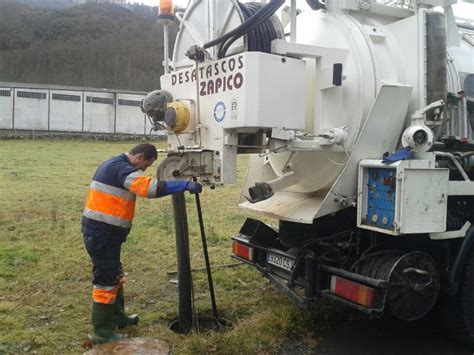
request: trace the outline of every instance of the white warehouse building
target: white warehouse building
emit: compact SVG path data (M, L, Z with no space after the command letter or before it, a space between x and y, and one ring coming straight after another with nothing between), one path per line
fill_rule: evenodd
M0 82L0 130L18 130L62 132L144 135L150 134L151 125L146 116L140 109L140 104L146 93L140 92L73 87ZM153 132L155 136L163 132Z

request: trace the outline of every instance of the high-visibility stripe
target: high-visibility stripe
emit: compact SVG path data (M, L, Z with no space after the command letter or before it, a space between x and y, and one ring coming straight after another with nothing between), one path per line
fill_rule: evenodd
M130 173L126 178L124 182L124 187L128 190L130 190L131 185L136 177L138 177L141 175L137 172L132 172L134 173Z
M105 214L100 212L94 211L91 210L86 208L85 210L84 208L83 216L98 221L124 228L130 228L131 226L131 222L127 220L125 220Z
M93 301L97 303L107 304L111 304L115 302L116 297L118 290L119 286L110 287L94 286L92 294Z
M96 181L92 181L91 185L90 186L91 188L99 191L120 197L126 200L136 200L136 195L132 193L127 190L119 188L109 185Z
M151 198L156 197L157 181L145 176L141 176L136 172L129 174L125 180L124 185L129 191L142 197L146 197Z
M154 179L153 179L151 184L150 184L148 189L147 196L148 198L152 198L157 197L158 180Z
M87 196L86 204L85 208L94 211L100 212L107 215L121 219L126 220L131 222L133 220L135 208L135 201L125 200L123 198L105 193L91 188L90 187Z
M93 301L97 303L108 304L114 303L119 289L122 287L125 282L125 277L122 276L119 281L117 285L113 286L94 285L92 295Z

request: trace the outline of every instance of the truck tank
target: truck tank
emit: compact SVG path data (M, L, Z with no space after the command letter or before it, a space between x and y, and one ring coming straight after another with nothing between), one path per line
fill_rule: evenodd
M267 80L267 76L292 71L292 62L258 78L258 85L268 98L254 97L247 101L256 107L250 113L235 109L220 120L216 119L217 105L221 101L222 113L229 108L243 106L243 96L251 92L244 87L223 90L227 83L219 80L225 78L226 60L217 58L218 46L208 48L207 58L217 60L212 71L203 61L196 81L195 64L184 54L191 46L212 40L244 22L245 17L239 5L229 1L199 1L191 4L182 18L173 56L173 61L176 71L164 76L161 81L162 87L180 100L187 100L193 117L186 130L179 133L171 132L169 139L171 150L177 151L179 147L224 152L225 158L214 157L213 173L209 172L209 182L214 183L226 183L235 181L235 154L242 152L259 152L251 158L240 202L242 208L288 221L312 223L313 219L339 210L355 200L355 185L345 191L340 191L335 184L339 179L339 186L355 180L356 168L347 165L354 148L371 152L365 158L378 157L397 148L399 134L410 124L410 117L416 111L432 102L446 98L448 90L454 93L461 91L463 78L474 70L472 45L463 39L473 37L464 33L462 39L447 51L446 17L441 13L421 8L414 15L412 10L385 6L374 2L371 6L362 9L350 2L328 1L327 9L303 12L297 16L295 42L283 41L281 27L274 15L271 24L275 29L274 52L279 50L288 51L282 43L296 43L301 53L284 53L286 57L304 61L304 73L275 80ZM389 104L398 102L397 114L405 116L405 124L391 126L390 138L376 147L358 139L376 98L382 87L393 85L412 87L408 104L394 96ZM269 183L272 187L272 198L253 203L247 202L248 190L257 183ZM230 63L240 53L247 54L245 40L241 37L229 47ZM268 102L273 102L274 110L256 120L247 118L265 110ZM451 135L458 136L463 127L456 123L447 129ZM291 139L279 139L277 130L283 130L282 136L290 134ZM445 128L436 126L437 138L441 138ZM244 82L255 87L257 82L244 76ZM275 85L288 93L273 94ZM201 86L199 98L196 94L197 80ZM230 121L238 115L243 116L238 123ZM341 81L339 85L333 85L333 78ZM220 72L218 60L223 60ZM217 85L224 87L219 94ZM250 142L250 146L241 143Z
M474 28L472 22L462 22L454 16L452 0L399 2L345 0L307 1L312 10L298 12L294 1L277 16L284 1L274 0L264 3L203 0L193 2L179 18L180 26L171 63L161 78L161 89L148 94L143 106L156 128L168 129L168 157L160 167L158 174L161 179L198 179L204 184L213 186L235 182L237 154L250 154L249 165L239 203L241 208L278 219L279 229L272 228L257 220L247 219L232 243L234 257L253 266L299 306L306 307L325 297L378 317L388 310L401 320L421 319L441 298L450 329L462 329L453 336L474 346L474 286L471 281L474 268L474 140Z

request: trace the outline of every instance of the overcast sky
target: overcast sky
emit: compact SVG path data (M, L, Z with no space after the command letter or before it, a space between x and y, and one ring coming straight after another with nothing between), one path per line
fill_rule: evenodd
M460 17L474 19L474 4L468 4L464 2L458 1L459 3L454 6L455 15ZM160 0L126 0L132 2L142 3L151 6L158 6ZM186 7L191 0L174 0L173 2L175 6ZM297 0L297 6L302 9L308 9L308 7L305 0ZM287 0L288 5L291 1ZM259 0L252 0L257 1Z

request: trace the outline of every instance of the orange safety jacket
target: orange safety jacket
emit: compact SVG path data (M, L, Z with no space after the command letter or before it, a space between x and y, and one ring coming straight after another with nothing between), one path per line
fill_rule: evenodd
M87 194L87 198L82 220L82 233L94 237L105 237L112 236L117 239L125 239L130 229L134 216L136 199L136 195L147 198L155 198L186 190L188 186L188 181L159 181L146 176L141 176L138 170L132 166L125 153L101 164L94 175Z
M82 232L87 235L91 235L97 237L105 237L113 233L118 238L125 238L129 231L134 217L136 200L136 195L149 198L153 198L164 195L166 191L166 183L149 177L143 176L133 167L125 154L123 154L107 161L101 164L94 175L88 191L82 222Z
M160 197L172 193L186 190L188 186L188 181L160 181L141 175L131 164L125 153L101 164L95 173L89 188L82 220L82 234L98 238L112 238L119 243L124 241L130 229L134 216L136 199L136 195L148 198ZM94 285L92 296L94 302L109 304L114 302L118 291L125 281L123 277L118 284L113 286Z

